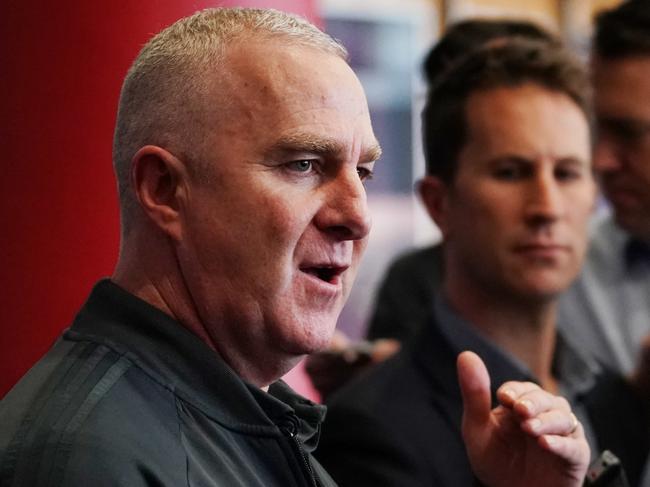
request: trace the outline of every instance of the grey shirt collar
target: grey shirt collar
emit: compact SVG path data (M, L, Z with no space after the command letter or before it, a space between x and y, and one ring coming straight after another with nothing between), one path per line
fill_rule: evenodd
M526 365L508 352L482 335L476 327L461 317L453 310L444 296L438 294L434 301L434 310L441 333L456 350L470 349L478 352L487 351L490 355L520 374L534 382L538 382L534 375ZM553 359L553 370L559 386L561 395L565 396L570 402L574 402L588 392L596 384L596 375L601 371L597 363L583 354L559 332Z

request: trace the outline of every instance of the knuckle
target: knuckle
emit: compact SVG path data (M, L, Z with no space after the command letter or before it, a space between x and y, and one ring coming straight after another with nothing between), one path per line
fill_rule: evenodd
M567 411L571 411L571 406L567 399L564 397L560 396L556 396L558 405L558 408Z

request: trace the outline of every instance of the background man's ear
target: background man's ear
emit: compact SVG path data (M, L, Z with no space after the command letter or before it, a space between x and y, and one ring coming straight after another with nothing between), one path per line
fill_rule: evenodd
M182 230L180 218L181 199L184 195L187 176L184 164L171 153L157 146L148 145L141 148L134 156L131 170L132 186L137 200L144 214L163 232L175 240L181 240Z
M429 215L436 224L444 237L447 233L448 209L448 187L442 180L434 176L425 176L418 184L417 188L426 209Z

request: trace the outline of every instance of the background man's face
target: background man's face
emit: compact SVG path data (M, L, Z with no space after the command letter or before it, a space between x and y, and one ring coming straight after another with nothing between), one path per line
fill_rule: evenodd
M607 60L597 59L594 63L594 79L596 110L598 121L598 139L594 159L594 165L600 176L604 193L614 208L616 221L625 229L637 237L650 241L650 56L641 56L615 60Z
M539 299L553 297L567 287L578 273L586 248L588 219L593 208L594 184L591 172L589 128L585 117L576 104L566 95L550 91L533 84L526 84L519 87L494 89L473 93L466 104L468 139L460 154L458 170L453 184L448 188L445 238L449 257L449 274L456 271L465 284L513 297Z
M187 283L203 322L221 354L227 359L232 350L252 356L261 364L270 351L292 357L326 347L354 279L370 227L363 181L372 169L379 150L371 126L365 95L356 77L343 60L316 50L270 40L266 43L242 42L227 53L228 73L214 102L215 126L208 127L202 151L210 168L205 179L192 184L180 253Z

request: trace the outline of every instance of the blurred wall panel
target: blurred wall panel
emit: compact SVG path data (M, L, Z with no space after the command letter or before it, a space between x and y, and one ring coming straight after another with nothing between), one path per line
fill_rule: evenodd
M527 0L523 2L519 0L445 0L446 23L452 23L470 17L481 17L522 18L535 21L549 28L557 27L557 20L559 16L559 7L558 0Z

